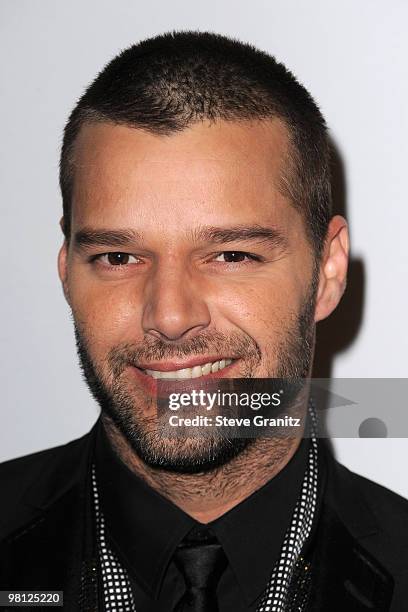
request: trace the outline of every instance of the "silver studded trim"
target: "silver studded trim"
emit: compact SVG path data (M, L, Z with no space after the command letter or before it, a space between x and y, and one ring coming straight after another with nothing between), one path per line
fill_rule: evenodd
M302 486L300 497L295 508L292 519L283 543L280 557L274 569L262 600L256 612L285 612L291 608L291 603L288 599L289 587L304 544L311 531L317 500L317 479L318 475L316 423L316 414L311 401L309 412L312 424L311 435L311 442L307 467Z
M92 479L94 503L97 527L99 561L102 579L103 591L104 608L106 612L136 612L132 591L127 573L123 567L115 554L110 548L106 539L104 516L100 508L95 466L93 464L92 469Z

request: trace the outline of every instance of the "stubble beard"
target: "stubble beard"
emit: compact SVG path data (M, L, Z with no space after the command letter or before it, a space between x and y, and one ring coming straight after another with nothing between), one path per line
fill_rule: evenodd
M202 354L224 354L227 346L229 354L244 355L240 378L252 378L262 359L261 350L253 339L243 333L234 333L227 336L216 331L207 331L180 346L171 346L159 339L147 338L141 343L135 344L127 343L116 346L109 351L106 361L107 376L91 357L86 334L74 317L75 335L80 364L86 382L93 396L101 407L102 415L111 420L132 450L145 464L151 468L182 474L195 474L216 469L228 463L257 441L253 438L229 438L219 434L185 437L165 437L158 421L156 399L148 395L124 378L127 368L138 363L186 357ZM315 283L314 281L298 315L293 317L290 325L275 350L275 361L278 365L269 377L302 382L309 376L314 346L314 325Z

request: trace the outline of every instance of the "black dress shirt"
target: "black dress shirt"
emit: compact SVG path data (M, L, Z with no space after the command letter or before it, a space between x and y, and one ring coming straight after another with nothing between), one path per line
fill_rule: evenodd
M159 494L133 473L121 460L111 446L101 422L97 435L96 450L96 466L101 508L104 514L108 542L129 574L137 612L170 612L183 594L185 589L184 580L172 560L176 547L192 528L201 524L174 504ZM283 470L249 497L219 518L208 524L221 544L228 559L228 565L220 580L217 591L220 612L254 612L262 597L276 562L300 492L307 462L310 440L303 439L296 453Z

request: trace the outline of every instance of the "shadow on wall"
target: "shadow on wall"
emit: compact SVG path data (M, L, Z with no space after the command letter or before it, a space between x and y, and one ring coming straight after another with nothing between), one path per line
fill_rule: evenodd
M316 348L313 372L313 378L330 378L332 374L333 362L336 354L348 348L358 336L362 321L364 308L365 286L365 270L363 260L353 258L351 254L349 265L347 287L341 302L331 316L325 320L318 323L316 334ZM333 210L334 214L340 214L347 218L347 187L344 164L340 153L335 143L331 140L332 158L332 178Z

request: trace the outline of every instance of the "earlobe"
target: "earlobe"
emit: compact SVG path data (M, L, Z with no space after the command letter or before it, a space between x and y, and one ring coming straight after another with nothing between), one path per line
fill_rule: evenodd
M347 223L343 217L337 215L331 220L328 230L320 268L320 273L315 312L315 322L322 320L329 316L337 306L345 290L346 285L349 247L349 239Z

